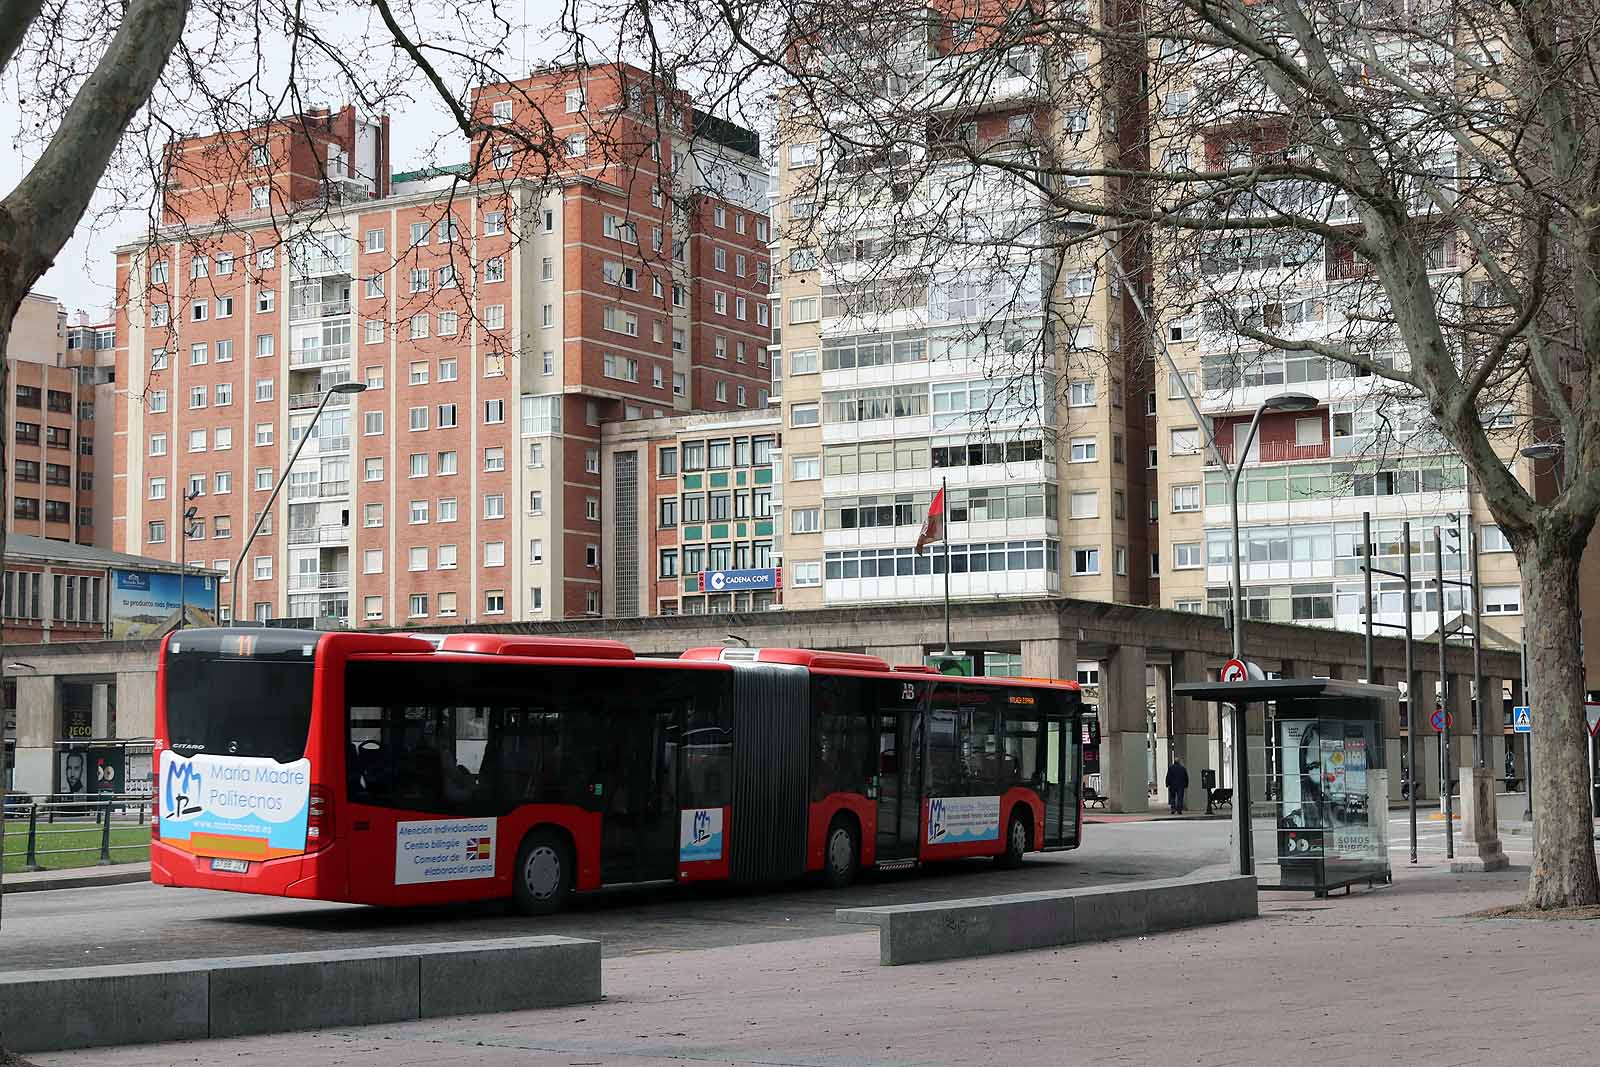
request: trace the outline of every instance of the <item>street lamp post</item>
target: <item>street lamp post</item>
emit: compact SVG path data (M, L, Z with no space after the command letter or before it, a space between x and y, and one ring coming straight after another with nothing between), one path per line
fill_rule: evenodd
M187 571L187 542L193 529L197 516L197 509L191 503L198 498L199 493L185 490L181 501L185 505L182 516L182 527L180 531L180 614L176 629L183 629L187 620L186 583Z
M310 438L324 410L334 395L353 395L365 391L367 387L363 382L347 381L332 385L323 396L293 453L284 467L267 501L244 542L241 552L230 576L230 622L237 624L237 598L239 585L242 579L242 567L251 547L301 452Z
M1232 627L1232 657L1242 661L1243 652L1242 629L1243 605L1238 487L1246 456L1254 443L1262 417L1269 411L1299 412L1314 409L1318 404L1317 399L1307 394L1295 393L1284 393L1265 399L1257 409L1251 421L1246 439L1233 458L1232 469L1229 473L1229 500L1231 527ZM1240 739L1236 732L1236 745Z

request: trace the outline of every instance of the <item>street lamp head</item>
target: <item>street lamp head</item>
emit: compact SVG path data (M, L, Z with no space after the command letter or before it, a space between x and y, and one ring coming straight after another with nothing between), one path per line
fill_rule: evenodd
M1262 405L1264 410L1277 411L1296 412L1310 410L1318 406L1320 401L1316 398L1307 394L1290 392L1280 394L1267 398Z
M365 383L352 380L338 383L331 386L330 388L332 392L342 394L357 394L365 391L367 387Z
M1552 459L1559 455L1564 449L1564 442L1556 440L1530 444L1518 450L1523 457L1533 459Z

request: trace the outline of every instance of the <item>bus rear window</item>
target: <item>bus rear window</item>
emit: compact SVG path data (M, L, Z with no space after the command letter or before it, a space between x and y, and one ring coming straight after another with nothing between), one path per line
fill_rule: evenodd
M206 753L270 758L289 763L304 756L311 721L314 663L311 646L261 652L249 656L231 655L219 648L194 647L215 642L185 638L171 642L166 662L165 703L168 747L183 755Z

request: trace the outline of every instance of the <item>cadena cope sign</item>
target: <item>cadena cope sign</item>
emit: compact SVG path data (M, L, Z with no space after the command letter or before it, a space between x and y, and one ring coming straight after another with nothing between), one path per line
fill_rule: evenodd
M781 588L781 568L759 568L751 569L701 571L699 577L699 589L703 592L713 593L776 590Z

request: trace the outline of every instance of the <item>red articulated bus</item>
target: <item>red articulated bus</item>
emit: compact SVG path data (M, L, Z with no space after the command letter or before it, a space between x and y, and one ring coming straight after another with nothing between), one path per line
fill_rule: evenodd
M419 636L222 628L177 631L165 641L158 676L156 820L153 828L152 881L165 884L388 906L509 898L529 914L557 910L570 894L619 885L724 880L747 884L777 882L812 872L834 887L848 884L860 870L979 855L1015 865L1026 852L1074 848L1080 842L1080 699L1074 682L948 677L862 655L775 648L704 648L675 659L637 657L620 642L500 635Z

